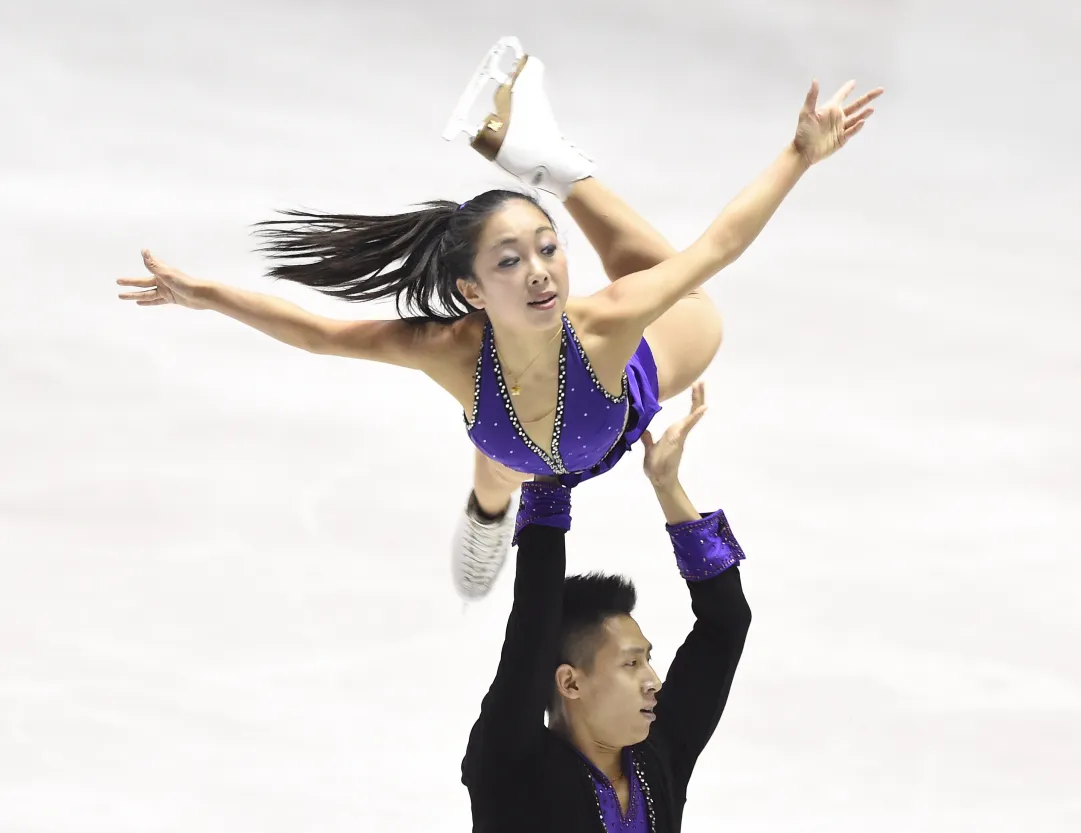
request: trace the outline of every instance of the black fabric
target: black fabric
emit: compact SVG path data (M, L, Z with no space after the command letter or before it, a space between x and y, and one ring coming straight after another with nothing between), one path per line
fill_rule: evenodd
M587 766L568 743L544 726L545 711L558 661L562 590L566 567L565 531L543 526L528 526L520 533L513 603L497 673L472 729L462 767L462 780L470 795L474 833L604 833ZM743 591L737 565L710 580L688 583L696 623L675 656L659 695L649 739L633 748L651 793L655 817L654 833L680 832L687 787L696 761L715 730L726 703L752 617Z

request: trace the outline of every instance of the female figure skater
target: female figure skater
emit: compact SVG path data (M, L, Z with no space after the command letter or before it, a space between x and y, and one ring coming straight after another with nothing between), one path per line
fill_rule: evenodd
M443 136L449 140L466 131L474 148L523 182L558 196L598 253L611 283L589 297L570 297L566 260L551 218L535 198L515 191L491 190L464 202L432 201L408 213L386 216L285 213L288 218L260 223L271 256L287 262L272 267L270 277L297 282L336 297L360 302L392 297L419 315L392 320L346 321L319 317L280 299L189 276L143 251L149 277L121 279L117 283L140 290L119 295L142 306L173 304L220 312L286 343L309 351L383 362L423 372L461 403L468 435L476 447L473 487L453 545L452 570L457 591L466 600L487 595L505 560L513 530L512 498L521 483L535 475L554 476L571 486L609 470L643 433L663 402L688 388L708 366L722 341L720 314L699 287L746 250L808 168L834 153L862 128L880 88L845 106L855 82L846 83L823 108L817 108L818 86L814 81L800 111L795 133L772 164L733 200L693 245L678 253L656 231L593 177L594 163L562 137L543 89L544 64L523 52L516 38L503 38L492 48L468 87ZM500 82L493 111L479 126L469 124L466 114L474 98L491 78ZM502 75L497 64L510 51L516 59L510 75Z

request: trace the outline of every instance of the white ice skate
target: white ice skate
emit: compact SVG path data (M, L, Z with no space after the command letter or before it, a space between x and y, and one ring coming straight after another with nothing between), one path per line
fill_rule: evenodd
M461 598L468 601L482 598L488 594L503 567L510 549L516 518L518 494L512 496L510 504L504 516L498 520L484 521L477 515L475 499L472 495L459 522L455 536L452 554L452 572L455 588Z
M594 162L566 140L560 131L543 87L545 66L538 58L525 54L517 37L504 37L495 44L471 79L443 133L443 138L450 142L462 132L469 136L473 148L527 185L549 192L566 201L573 183L591 176L595 168ZM500 85L494 96L493 110L481 121L471 121L470 112L491 80ZM514 56L514 64L509 74L500 69L500 61L509 54Z

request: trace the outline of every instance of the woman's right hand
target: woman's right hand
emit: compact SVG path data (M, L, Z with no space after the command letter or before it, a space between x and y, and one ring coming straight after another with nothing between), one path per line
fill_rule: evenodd
M144 264L150 273L150 277L140 278L122 278L117 280L118 285L138 288L142 291L119 293L119 299L127 301L135 301L138 306L151 306L167 304L175 304L192 309L206 309L207 292L213 283L196 279L158 261L149 251L144 249L142 253Z

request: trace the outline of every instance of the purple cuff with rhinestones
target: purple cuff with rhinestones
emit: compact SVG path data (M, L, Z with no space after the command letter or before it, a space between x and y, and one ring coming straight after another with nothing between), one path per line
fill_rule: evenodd
M529 481L522 484L520 504L518 509L512 545L517 545L519 535L526 526L535 525L554 527L565 531L569 530L571 522L570 510L571 500L571 489L558 483Z
M681 576L688 581L703 581L714 577L745 558L744 552L734 537L723 511L718 510L708 515L703 515L701 520L665 525L673 544Z

